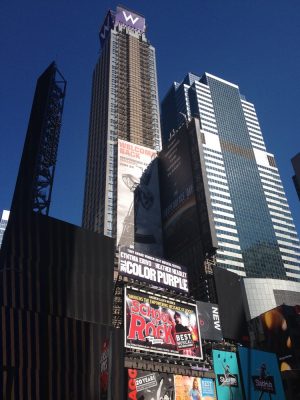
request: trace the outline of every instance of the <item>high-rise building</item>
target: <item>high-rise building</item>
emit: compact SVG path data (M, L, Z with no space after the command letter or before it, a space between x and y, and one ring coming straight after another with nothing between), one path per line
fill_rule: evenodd
M0 249L2 243L3 237L8 221L9 217L9 213L11 213L7 210L3 210L1 219L0 224Z
M300 153L299 153L293 157L291 161L293 166L294 172L295 170L295 174L293 177L293 181L300 201Z
M254 106L241 95L238 86L205 72L201 77L189 73L181 83L174 83L162 103L162 131L163 142L167 143L172 131L192 117L199 117L201 128L201 138L204 149L205 168L207 176L214 223L217 237L218 248L216 256L217 265L243 276L252 277L262 277L286 279L298 281L300 277L300 244L273 154L269 153L266 148Z
M117 145L119 139L156 150L160 150L160 133L159 110L156 70L155 50L146 38L144 17L127 9L118 6L116 12L109 10L100 31L101 53L93 74L93 79L87 162L83 216L83 227L116 238L117 212Z

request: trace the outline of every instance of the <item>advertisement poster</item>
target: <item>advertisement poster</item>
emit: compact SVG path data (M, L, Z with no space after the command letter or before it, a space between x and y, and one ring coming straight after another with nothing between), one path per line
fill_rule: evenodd
M110 370L111 354L111 350L110 341L108 338L104 340L101 351L100 362L100 400L108 400L110 397L110 391L109 382Z
M216 381L217 395L219 400L243 400L242 387L237 360L236 353L230 352L225 351L213 350L213 357L214 369L216 376Z
M160 165L161 203L163 228L165 239L165 243L168 249L181 249L188 245L191 241L195 240L195 236L200 234L198 229L199 218L196 206L196 199L194 187L191 158L187 133L180 135L176 135L171 139L166 147L160 154Z
M144 371L133 369L128 369L128 399L135 400L216 400L215 384L213 379L176 375L169 374L165 373Z
M122 246L119 251L119 271L121 275L123 275L151 283L156 286L161 286L173 289L179 292L188 293L187 269L186 268L170 262L169 261L141 253L133 249Z
M283 305L277 307L262 314L251 321L251 325L257 346L255 346L267 351L276 353L280 359L280 371L296 369L300 369L300 306L291 306Z
M202 359L202 353L201 340L197 312L195 304L181 302L166 296L160 296L150 292L141 291L131 288L125 288L125 305L124 320L125 347L133 349L138 349L146 351L179 356L185 358Z
M133 245L136 237L140 243L147 243L147 248L151 250L151 254L161 254L162 241L161 237L159 196L150 189L159 186L151 184L155 176L148 167L152 161L156 156L156 151L151 149L118 139L118 173L117 196L117 244L128 246ZM145 226L135 226L135 219L142 220L141 214L145 215L145 209L152 224L142 224ZM146 173L147 179L145 177Z
M257 350L252 350L245 348L239 348L239 356L243 381L245 392L246 400L274 399L285 400L281 377L279 370L278 361L275 354Z
M201 332L201 338L204 339L216 341L223 341L222 332L220 318L219 313L219 309L218 305L210 303L202 302L197 301L198 315Z
M175 400L215 400L216 396L215 387L213 379L187 376L178 375L174 375L175 391Z

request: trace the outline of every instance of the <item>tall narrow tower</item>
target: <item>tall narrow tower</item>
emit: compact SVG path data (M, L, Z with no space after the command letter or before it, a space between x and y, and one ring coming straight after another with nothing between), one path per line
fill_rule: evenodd
M117 179L117 144L119 139L156 150L160 150L160 132L159 109L156 70L155 51L147 39L145 33L145 19L141 15L118 6L116 12L109 10L100 32L101 53L93 75L93 79L86 174L83 216L83 227L112 237L116 237Z
M12 218L16 212L21 213L33 211L46 215L49 215L49 209L50 205L56 162L60 133L66 86L66 81L58 70L55 62L52 62L39 78L37 82L31 113L20 165L16 184L11 207Z

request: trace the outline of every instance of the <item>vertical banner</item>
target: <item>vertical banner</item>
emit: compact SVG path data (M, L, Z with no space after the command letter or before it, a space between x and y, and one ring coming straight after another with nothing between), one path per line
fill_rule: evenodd
M109 340L108 338L104 340L101 351L100 362L100 400L108 400L111 398L110 393L110 385L111 363L111 351L110 338Z
M257 350L252 350L245 348L239 348L239 356L243 381L245 392L246 400L274 399L285 400L281 376L279 370L277 357L275 354Z
M141 183L141 177L151 162L156 156L156 151L151 149L128 142L118 139L118 173L117 196L117 245L124 245L129 246L134 243L135 233L135 199L140 208L140 213L143 206L150 212L152 208L156 210L157 206L155 201L158 201L150 190L149 186L151 175ZM157 240L157 229L152 230L154 231L138 232L140 241L143 235L145 240L154 244ZM157 218L157 213L154 213L153 219ZM134 196L137 189L138 193Z
M239 371L237 360L236 353L230 352L225 351L213 350L213 356L214 370L216 375L216 379L217 395L219 400L243 400L242 388Z

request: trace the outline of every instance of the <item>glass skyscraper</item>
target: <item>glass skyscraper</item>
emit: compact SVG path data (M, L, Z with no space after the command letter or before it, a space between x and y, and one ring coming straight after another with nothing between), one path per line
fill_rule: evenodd
M269 153L266 148L254 106L240 94L238 86L205 72L201 77L189 73L181 83L174 83L162 103L162 132L163 142L166 143L173 130L178 128L186 118L198 117L200 121L206 171L208 178L210 197L218 245L216 260L218 265L242 276L253 277L263 277L300 280L300 244L273 154Z
M101 53L93 75L92 99L91 104L89 136L83 216L83 227L116 238L117 214L117 144L119 139L156 150L161 148L161 140L156 70L155 50L146 38L145 29L145 19L140 15L122 7L117 7L116 12L110 10L107 15L100 31Z

